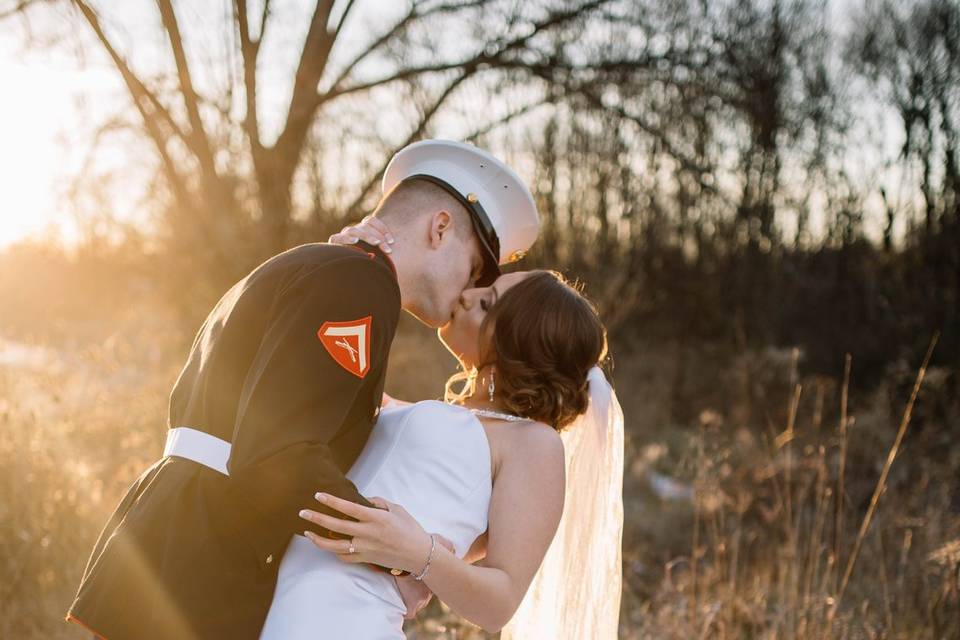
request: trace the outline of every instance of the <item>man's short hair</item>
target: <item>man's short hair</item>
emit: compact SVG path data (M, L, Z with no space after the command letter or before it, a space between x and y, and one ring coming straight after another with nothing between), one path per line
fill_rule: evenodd
M427 180L411 179L399 183L385 195L374 212L374 215L394 224L401 225L411 222L421 215L442 210L448 211L454 220L454 229L456 236L463 240L469 239L469 235L473 233L473 222L465 206L453 195L440 186Z

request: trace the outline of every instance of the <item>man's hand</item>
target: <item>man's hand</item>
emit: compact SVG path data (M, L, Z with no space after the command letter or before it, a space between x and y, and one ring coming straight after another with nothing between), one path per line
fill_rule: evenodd
M455 547L452 542L447 539L443 536L439 534L434 534L437 543L445 548L453 554L456 555L456 551Z
M413 619L422 608L427 605L433 595L432 592L422 581L417 581L408 575L401 577L394 577L395 581L403 602L406 608L406 612L404 618L408 620Z
M429 602L433 594L423 581L417 581L411 575L394 578L406 609L405 619L413 619ZM449 540L438 534L434 534L438 544L442 545L452 553L456 553L454 545Z

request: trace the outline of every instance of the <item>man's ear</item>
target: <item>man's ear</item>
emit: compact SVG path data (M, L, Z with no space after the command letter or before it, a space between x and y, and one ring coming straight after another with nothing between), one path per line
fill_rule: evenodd
M441 242L446 234L452 232L453 219L450 213L445 210L440 210L431 217L430 234L429 240L431 248L438 248Z

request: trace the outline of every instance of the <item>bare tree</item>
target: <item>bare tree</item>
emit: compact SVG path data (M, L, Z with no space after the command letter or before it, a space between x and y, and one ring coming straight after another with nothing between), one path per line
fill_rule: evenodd
M529 83L528 60L546 58L555 45L550 35L589 16L607 1L517 3L464 0L410 2L394 22L359 45L354 41L340 44L347 24L359 16L356 1L318 0L308 8L306 34L292 73L293 83L278 132L264 132L261 98L264 64L264 42L282 38L271 1L233 0L222 38L233 43L236 65L218 71L223 85L214 96L199 89L196 73L204 43L191 41L182 23L187 9L169 0L156 0L155 7L165 44L160 67L171 69L168 74L138 69L118 38L106 5L87 0L62 0L69 4L121 77L170 197L168 218L190 231L177 239L191 249L202 249L204 268L220 283L248 267L250 261L281 250L298 240L298 212L293 199L297 170L336 150L310 148L330 137L355 140L371 134L353 125L370 119L361 114L343 119L343 106L365 100L370 112L379 91L414 87L419 95L401 127L368 151L379 153L358 191L340 196L344 212L354 213L368 202L388 159L396 149L429 133L437 116L470 81L501 73L501 82ZM453 24L476 24L472 40L440 52L431 48L430 34ZM323 176L310 176L315 194L312 214L328 213L329 205L321 206ZM478 122L477 132L492 125L488 122Z

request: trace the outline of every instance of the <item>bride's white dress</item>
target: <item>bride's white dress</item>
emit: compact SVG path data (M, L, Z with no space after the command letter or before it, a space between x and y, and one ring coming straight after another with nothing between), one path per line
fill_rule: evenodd
M366 497L378 496L403 506L429 532L441 534L454 543L457 555L463 557L477 537L486 531L492 485L489 443L482 425L470 411L433 400L383 409L362 453L347 475ZM405 608L392 576L364 565L343 563L334 555L316 548L305 536L294 535L282 560L273 600L260 638L267 640L334 639L393 640L405 638L402 629Z

